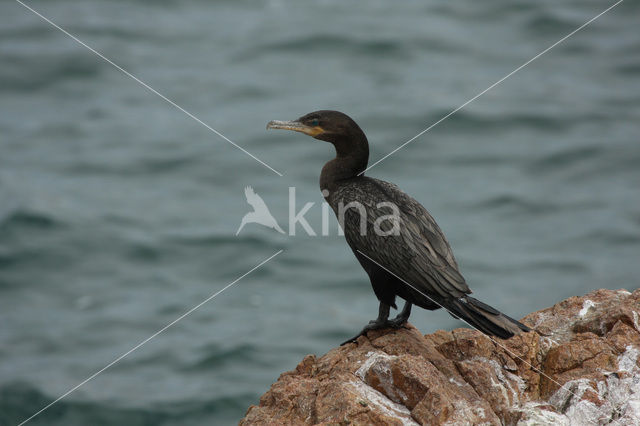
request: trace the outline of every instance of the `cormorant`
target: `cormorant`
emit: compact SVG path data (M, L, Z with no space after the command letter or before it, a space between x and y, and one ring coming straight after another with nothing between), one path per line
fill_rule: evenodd
M347 115L338 111L322 110L310 113L292 121L270 121L266 129L293 130L333 144L336 151L336 157L324 165L320 177L320 185L323 195L338 217L347 242L370 279L375 294L380 302L378 317L363 328L359 334L343 343L355 342L358 337L373 329L402 327L409 317L413 304L428 310L434 310L443 307L453 316L462 319L485 334L507 339L522 331L531 331L528 327L479 300L468 296L471 292L459 270L448 242L433 218L421 204L391 183L364 176L369 154L368 140L359 126ZM402 311L393 319L389 319L390 307L398 308L395 303L396 295L406 301Z

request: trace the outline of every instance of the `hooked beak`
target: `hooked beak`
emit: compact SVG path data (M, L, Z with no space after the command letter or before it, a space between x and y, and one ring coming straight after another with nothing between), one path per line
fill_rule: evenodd
M310 136L315 137L325 132L321 126L308 126L296 120L291 121L287 121L271 120L267 125L266 129L277 129L290 130L300 132Z

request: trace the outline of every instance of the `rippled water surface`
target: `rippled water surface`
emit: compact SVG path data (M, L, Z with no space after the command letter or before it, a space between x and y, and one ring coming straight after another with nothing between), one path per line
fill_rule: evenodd
M333 155L328 145L297 134L264 131L267 120L295 118L315 109L340 109L356 119L370 138L372 163L606 8L604 1L367 2L227 1L33 1L30 5L285 175L281 178L11 0L0 4L0 424L17 424L278 250L283 253L34 419L32 424L63 425L109 424L162 425L234 424L282 372L293 368L306 353L322 354L352 334L376 315L377 302L363 273L332 223L332 236L309 238L299 226L295 238L253 224L234 235L248 207L242 191L249 184L263 197L283 227L287 225L288 187L295 186L299 210L308 201L316 202L306 217L319 233L322 212L317 181L322 164ZM370 175L392 181L421 201L439 221L476 296L517 317L595 288L637 288L640 250L640 59L639 4L628 0L518 73L371 170ZM416 310L411 321L425 333L463 325L444 313Z

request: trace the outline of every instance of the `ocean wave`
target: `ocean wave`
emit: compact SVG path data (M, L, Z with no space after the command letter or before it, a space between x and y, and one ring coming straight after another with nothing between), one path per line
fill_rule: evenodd
M39 425L119 424L135 425L152 424L159 424L164 420L171 417L170 413L157 410L122 408L115 407L110 404L104 404L92 402L77 402L67 399L58 402L32 420L30 424ZM0 424L17 424L25 420L53 401L53 399L34 387L24 383L11 383L0 388Z
M574 147L558 151L531 162L528 168L531 173L547 173L552 170L563 169L588 160L594 159L602 155L603 151L603 148L599 146L581 146L579 147Z
M62 81L76 81L80 79L92 79L99 75L103 67L97 59L83 52L77 53L60 53L53 55L49 53L42 53L37 55L5 54L0 56L3 65L0 69L0 91L8 91L21 93L40 90L54 85Z
M506 164L515 165L522 162L522 159L513 156L495 155L459 155L444 160L448 165L466 167L471 166L478 166L482 167L487 166L497 166Z
M443 125L456 131L464 131L481 129L502 132L525 128L539 131L543 128L545 132L558 132L568 129L576 124L576 120L581 121L593 120L593 117L581 117L576 119L538 112L513 112L498 114L490 114L467 110L461 110L449 117ZM407 127L414 126L418 123L423 128L430 123L434 123L451 112L456 107L452 104L451 109L445 108L439 108L422 115L415 115L403 119Z
M365 39L337 34L314 34L297 38L272 41L254 45L235 55L234 59L239 61L252 60L261 55L271 55L275 53L303 53L312 51L316 54L322 54L326 53L332 55L343 54L354 55L374 55L388 59L410 59L413 55L413 48L420 47L401 39L394 40L388 39Z
M134 243L129 245L124 251L123 256L130 260L139 261L145 262L156 261L160 260L164 251L159 246L155 245L138 243Z
M502 209L509 209L514 212L525 213L529 214L540 213L555 211L557 206L547 202L544 202L529 200L521 196L512 194L504 194L501 195L490 197L480 202L474 204L470 206L474 209L487 209L491 210Z
M64 168L64 171L72 174L93 175L141 176L179 172L188 167L192 167L203 158L201 155L183 155L163 158L142 158L131 162L115 164L93 161L82 161L76 162Z
M499 210L513 214L531 215L534 214L547 214L556 213L562 211L583 211L590 208L596 208L600 205L593 203L578 202L570 203L558 203L547 201L533 200L517 194L502 194L487 198L479 202L470 204L468 207L472 209Z
M228 348L222 348L217 345L209 345L201 350L205 354L183 369L185 371L200 371L221 368L230 363L250 363L254 365L261 363L261 357L258 356L258 348L254 345L246 343L242 343Z
M629 62L627 63L621 64L616 66L616 71L621 74L626 75L633 77L637 77L640 73L640 63L634 62Z
M156 425L215 424L224 421L231 423L237 420L238 413L242 412L256 399L258 395L239 394L199 400L182 401L178 400L146 405L142 407L130 407L117 405L112 402L76 401L71 396L59 401L33 419L29 425L62 425L67 426L96 424L107 425L124 425L133 426ZM0 387L0 424L7 425L20 423L54 401L54 399L32 385L25 383L11 383Z
M611 146L607 146L606 152L603 148L602 156L596 159L594 156L593 161L583 161L582 167L576 168L569 175L569 180L576 182L583 182L587 180L602 180L604 176L632 176L637 172L640 161L640 153L632 146L627 147L621 146L614 150Z
M348 50L366 53L374 53L387 55L392 54L404 54L405 46L400 40L396 41L387 39L367 40L335 34L317 34L299 38L278 41L262 45L261 49L269 50L288 51L308 51L309 49L320 50L326 50L332 52Z
M577 245L583 245L587 242L593 242L600 246L636 246L640 245L640 235L637 231L637 229L629 230L627 233L621 230L611 229L597 229L566 241L569 246L574 247Z
M555 259L540 259L524 262L514 262L507 264L502 263L500 264L471 261L467 262L466 268L475 273L483 273L503 275L520 275L524 271L529 271L538 272L546 270L557 271L568 273L587 273L589 270L589 263L586 261L582 261Z
M65 224L52 216L42 212L38 212L30 210L21 210L19 209L8 212L4 217L0 217L0 232L6 232L11 229L16 228L29 228L43 230L58 228L63 226Z
M213 247L221 245L232 245L249 246L253 250L261 248L279 248L271 239L255 235L242 235L237 236L230 234L211 234L201 233L203 234L184 235L172 235L165 237L167 242L180 245L204 247Z
M524 28L535 34L544 34L547 36L555 35L560 36L568 33L584 22L560 16L559 13L554 13L551 8L550 10L539 10L529 15L531 15L524 24Z

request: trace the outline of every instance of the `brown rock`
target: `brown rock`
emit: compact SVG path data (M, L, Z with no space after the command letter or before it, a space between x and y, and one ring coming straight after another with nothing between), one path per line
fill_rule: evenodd
M599 290L580 297L572 297L553 306L526 316L522 321L537 330L506 340L491 338L471 329L460 329L423 336L413 326L398 330L380 330L360 338L357 343L335 348L319 359L310 354L292 371L283 374L260 399L259 405L250 407L240 424L267 424L272 425L323 424L411 425L420 424L582 424L605 423L614 420L621 424L640 424L640 290L630 293L623 290Z

